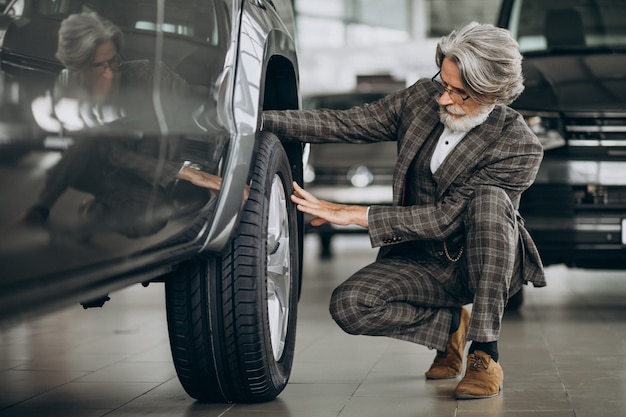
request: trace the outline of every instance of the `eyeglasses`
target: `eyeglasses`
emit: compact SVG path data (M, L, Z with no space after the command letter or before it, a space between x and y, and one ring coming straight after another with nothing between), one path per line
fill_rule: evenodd
M107 68L111 70L114 73L118 72L122 61L121 55L117 54L112 59L102 62L98 62L90 64L89 68L93 74L97 75L101 75L105 73Z
M451 99L458 104L464 103L470 96L467 92L449 87L445 86L443 82L440 77L440 71L434 75L431 79L434 83L441 87L442 93L447 92Z

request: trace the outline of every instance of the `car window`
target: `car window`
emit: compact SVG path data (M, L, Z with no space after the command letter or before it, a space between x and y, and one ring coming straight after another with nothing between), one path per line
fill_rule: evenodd
M19 0L11 4L5 12L16 20L5 29L1 44L3 73L21 81L22 104L27 111L33 110L33 118L41 128L49 132L60 129L76 130L76 126L48 119L50 111L40 97L52 96L54 104L60 102L60 96L68 94L74 99L83 97L75 86L80 75L64 68L57 56L58 33L62 21L72 14L95 13L121 30L123 34L123 47L114 58L120 61L114 64L126 69L117 88L127 100L119 100L122 104L114 113L129 115L139 109L145 110L157 106L153 101L153 87L158 87L163 109L153 111L177 119L166 121L169 129L187 130L199 125L199 131L217 123L213 120L203 124L191 118L196 111L216 106L205 101L215 97L227 53L230 20L226 1L189 0L165 1L162 12L157 7L157 1L100 0ZM141 118L148 121L132 128L147 132L165 123L154 123L142 114ZM92 64L105 71L113 58L107 57L107 63L97 62ZM73 113L64 119L77 119ZM126 117L126 122L140 118ZM54 118L69 112L63 111Z
M58 22L73 13L96 13L119 27L125 33L125 59L150 58L155 51L155 35L157 27L157 2L147 1L106 0L71 0L67 1L49 0L22 0L14 3L4 13L25 18L33 18L39 21ZM164 2L163 23L160 28L164 34L162 55L167 64L173 68L190 64L184 60L199 48L217 47L226 43L228 19L222 8L218 7L222 2L199 0L177 0ZM209 76L203 81L198 74L190 75L195 72L201 72L197 69L187 71L193 82L210 85ZM53 58L55 44L50 44L49 54L45 58ZM43 41L34 35L30 42L35 43L35 39ZM205 53L206 58L218 58L215 53L210 57ZM10 44L3 47L10 49Z
M622 0L522 0L515 3L512 17L511 30L518 40L522 52L537 51L545 51L566 48L626 48L626 26L623 21L626 17L626 3Z

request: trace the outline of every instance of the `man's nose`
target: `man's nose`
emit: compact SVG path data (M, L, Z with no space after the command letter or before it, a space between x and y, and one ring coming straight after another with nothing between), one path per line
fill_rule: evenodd
M445 106L455 104L447 90L445 90L438 100L438 102L441 106Z
M102 75L102 76L107 79L111 79L114 77L114 73L110 66L108 65L105 66L105 70Z

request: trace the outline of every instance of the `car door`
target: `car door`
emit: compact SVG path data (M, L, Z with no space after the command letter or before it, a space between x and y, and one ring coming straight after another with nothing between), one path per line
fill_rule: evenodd
M231 9L228 2L199 0L166 1L161 11L157 2L110 0L34 1L22 0L11 4L0 21L1 38L0 169L0 250L1 292L37 290L41 298L87 286L85 280L99 281L136 269L159 264L201 243L195 241L212 218L231 135L223 114L229 110L223 91L224 76L230 42ZM125 39L116 79L115 99L94 100L74 72L65 70L56 57L59 26L64 18L76 13L96 13L120 29ZM214 182L199 185L178 177L183 167L205 174ZM18 296L14 305L4 307L20 309ZM119 65L108 61L105 66Z

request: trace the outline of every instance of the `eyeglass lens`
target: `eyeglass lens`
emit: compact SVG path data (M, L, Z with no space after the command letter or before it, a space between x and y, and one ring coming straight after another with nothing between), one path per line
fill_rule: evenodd
M440 86L443 91L441 92L447 92L452 100L458 103L462 103L469 99L470 95L465 92L460 92L453 89L449 87L444 86L443 82L440 76L440 72L436 72L438 73L430 79L435 82Z

